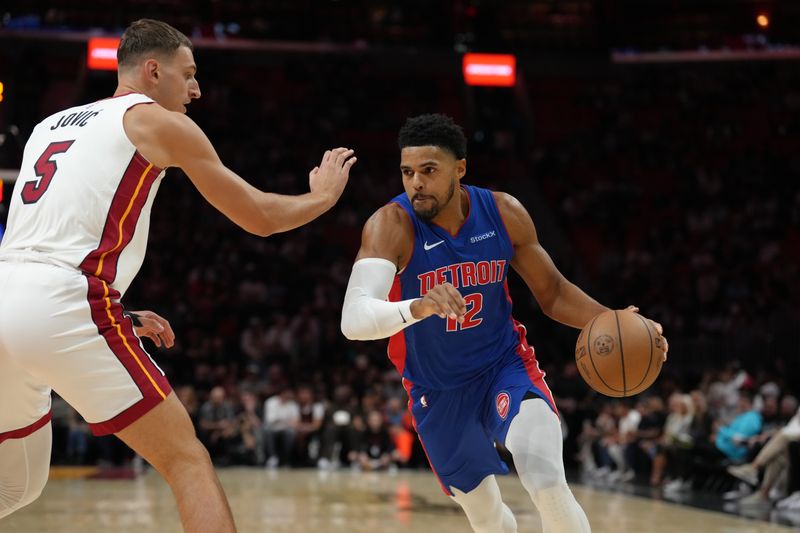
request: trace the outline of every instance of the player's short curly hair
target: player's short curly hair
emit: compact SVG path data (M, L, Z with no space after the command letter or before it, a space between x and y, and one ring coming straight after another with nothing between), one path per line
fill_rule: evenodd
M120 67L132 65L149 53L162 54L170 54L176 51L180 46L185 46L192 50L193 46L188 37L167 23L151 19L140 19L130 24L123 34L121 38L117 53L117 59Z
M436 146L449 152L459 159L465 159L467 154L467 140L462 128L450 117L442 114L425 114L414 117L408 118L398 134L398 145L401 150L406 147L429 146Z

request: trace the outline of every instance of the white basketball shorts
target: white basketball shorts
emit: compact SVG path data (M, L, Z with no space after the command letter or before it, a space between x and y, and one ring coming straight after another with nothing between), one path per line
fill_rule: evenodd
M104 281L69 268L34 262L0 261L0 442L9 438L21 438L45 425L50 418L50 389L54 390L78 411L89 424L95 436L115 433L128 426L167 397L171 388L164 374L145 350L134 332L131 320L124 316L118 293Z

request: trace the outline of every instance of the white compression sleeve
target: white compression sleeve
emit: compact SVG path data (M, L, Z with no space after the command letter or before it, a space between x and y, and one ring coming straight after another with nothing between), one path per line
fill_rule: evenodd
M0 444L0 519L33 502L41 493L48 479L52 438L52 432L50 422L30 435L19 439L9 439Z
M386 302L396 273L396 266L389 260L377 258L364 258L354 264L347 288L342 311L341 329L346 338L353 340L371 340L389 337L420 320L413 317L409 308L414 299L397 302Z
M519 412L512 421L504 444L511 453L521 482L530 495L541 516L544 533L591 533L591 529L585 514L566 483L562 454L562 432L559 418L542 399L530 399L522 402Z

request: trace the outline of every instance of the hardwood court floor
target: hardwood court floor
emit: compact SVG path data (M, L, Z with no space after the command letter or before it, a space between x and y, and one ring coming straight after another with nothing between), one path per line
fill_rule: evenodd
M263 469L220 469L219 474L230 500L239 531L244 532L351 533L470 532L468 523L457 506L445 497L432 474L425 472L374 473L320 472L313 470L264 471ZM159 533L181 531L170 489L154 472L150 471L136 480L55 479L50 481L41 498L28 507L0 521L0 532L48 533L55 532ZM573 491L590 518L594 533L670 533L699 531L703 533L760 533L794 531L790 528L693 508L575 485ZM503 497L517 517L520 533L541 531L538 515L515 476L499 477Z

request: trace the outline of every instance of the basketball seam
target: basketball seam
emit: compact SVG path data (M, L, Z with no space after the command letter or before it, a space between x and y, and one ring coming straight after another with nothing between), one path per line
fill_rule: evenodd
M618 315L617 311L615 309L614 313L615 319L617 325L619 346L621 366L622 368L623 394L627 397L627 392L626 377L624 355L623 344L623 340L620 327Z
M592 340L591 334L593 326L597 318L597 315L592 321L589 327L589 330L587 334L587 346L589 353L589 358L595 371L595 374L600 380L607 388L608 390L616 392L625 392L611 387L607 384L598 370L595 364L592 356L592 352L591 348Z
M652 365L653 351L653 339L650 330L649 326L645 320L641 315L635 314L635 316L641 320L645 326L646 331L647 331L650 343L650 356L647 369L641 380L632 390L634 390L640 386L646 380Z

